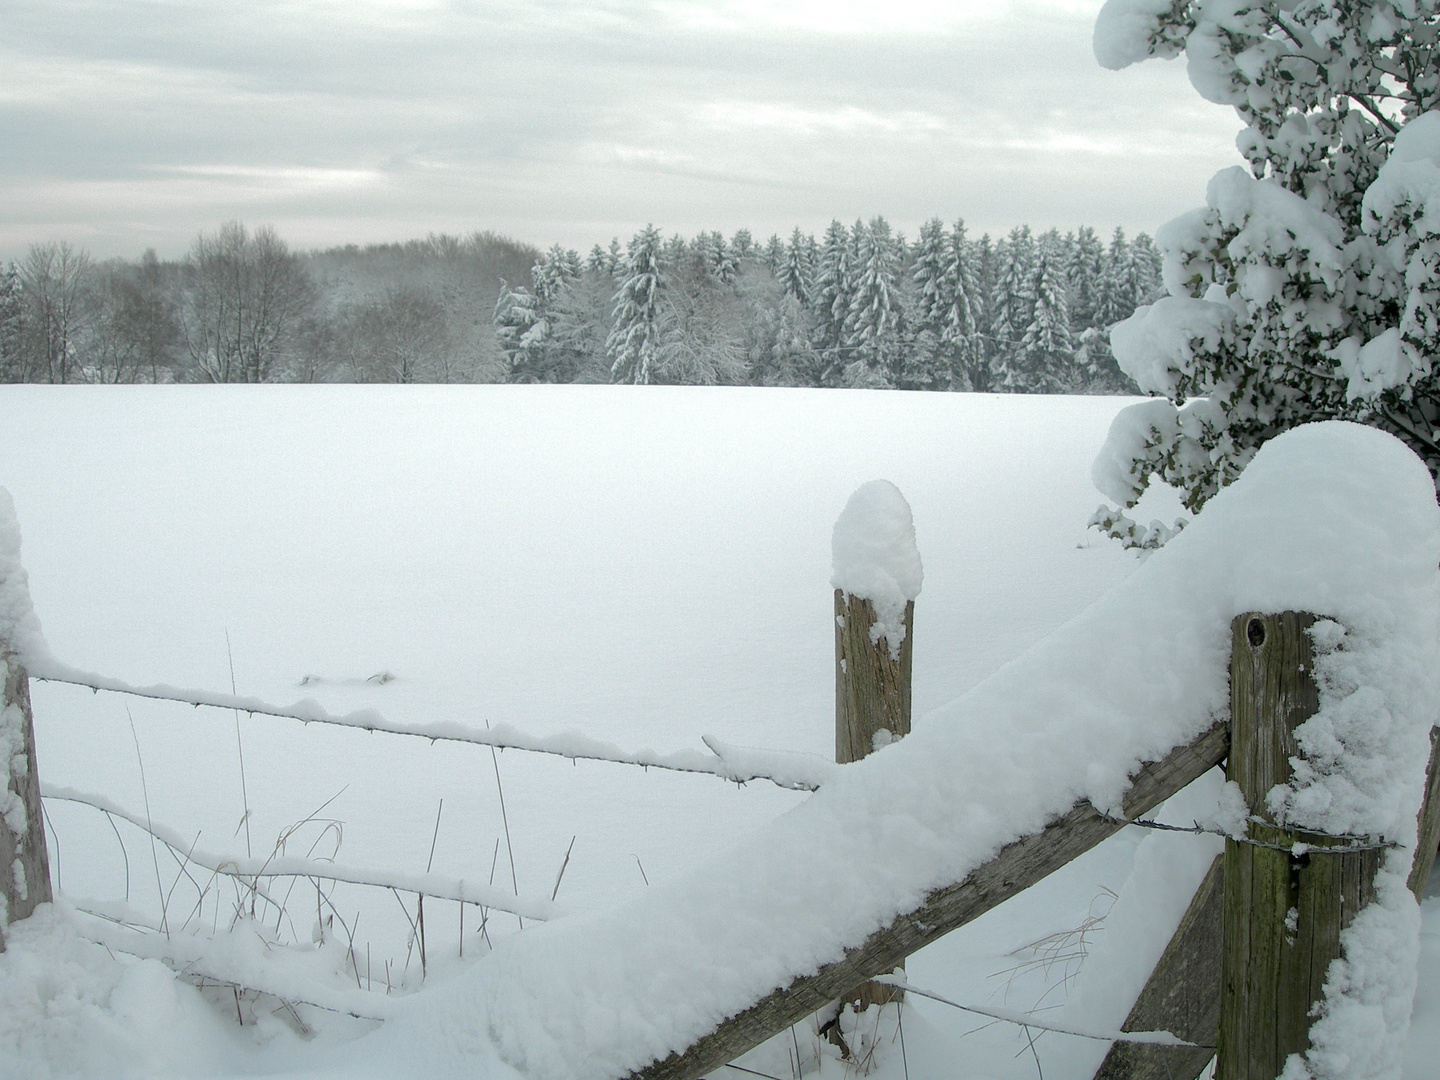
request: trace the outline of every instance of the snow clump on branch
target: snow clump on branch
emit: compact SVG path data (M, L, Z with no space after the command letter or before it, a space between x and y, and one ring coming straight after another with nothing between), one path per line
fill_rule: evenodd
M1175 487L1192 513L1238 475L1263 443L1293 426L1316 420L1348 418L1400 437L1440 477L1440 262L1440 116L1435 88L1440 82L1440 6L1433 0L1397 5L1384 0L1107 0L1095 24L1094 55L1107 69L1185 53L1190 81L1206 100L1232 106L1244 125L1236 144L1248 165L1218 172L1207 188L1206 203L1157 231L1169 297L1139 311L1110 331L1117 362L1146 392L1165 398L1171 409L1122 412L1098 468L1117 507L1102 507L1091 522L1132 547L1165 541L1126 517L1153 478Z

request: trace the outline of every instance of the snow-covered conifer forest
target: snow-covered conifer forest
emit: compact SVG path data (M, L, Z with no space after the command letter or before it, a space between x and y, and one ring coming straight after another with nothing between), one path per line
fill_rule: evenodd
M1035 235L1024 225L997 239L968 236L962 222L929 221L909 239L879 217L847 227L835 221L820 239L799 230L759 242L746 231L667 237L654 226L584 254L555 245L547 252L489 233L305 253L293 252L272 229L232 223L197 238L185 260L92 261L83 250L63 243L34 244L23 261L0 270L0 381L57 383L214 382L599 382L1091 393L1135 392L1108 349L1107 328L1160 295L1160 260L1150 236L1100 235L1092 228Z

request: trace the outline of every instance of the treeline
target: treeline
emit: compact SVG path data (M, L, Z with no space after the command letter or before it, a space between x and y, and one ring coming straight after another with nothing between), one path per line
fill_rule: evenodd
M510 380L541 382L597 381L859 387L1026 392L1135 392L1110 355L1105 329L1160 293L1160 260L1152 240L1143 233L1130 242L1118 228L1106 246L1091 227L1062 236L1056 229L1037 237L1021 226L999 241L967 239L963 223L926 222L913 244L877 218L848 228L834 221L819 241L796 228L787 242L775 236L758 246L747 232L664 238L653 226L638 232L622 255L618 241L582 256L556 245L531 269L531 286L505 289L494 315Z
M349 382L496 382L504 378L505 362L490 319L504 280L518 280L540 256L538 249L483 231L464 238L440 235L402 244L352 246L308 254L293 253L271 227L249 229L234 221L196 239L183 261L161 261L152 250L136 262L117 259L96 263L82 250L63 242L34 245L23 260L0 271L0 381L69 383L338 381Z
M558 245L548 252L489 233L304 253L292 252L273 230L230 223L197 238L184 260L94 261L67 243L39 244L0 274L0 380L52 382L626 382L879 387L1027 392L1115 392L1133 389L1112 360L1103 330L1158 294L1158 257L1147 235L1128 241L1119 229L1106 245L1089 227L1068 235L1018 228L996 243L932 219L911 243L880 218L848 228L834 222L819 241L801 231L757 245L748 232L665 238L653 227L583 257Z

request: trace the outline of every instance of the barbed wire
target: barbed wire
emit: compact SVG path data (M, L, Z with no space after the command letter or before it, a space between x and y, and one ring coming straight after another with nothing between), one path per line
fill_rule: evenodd
M1346 841L1347 843L1334 845L1309 843L1298 841L1288 845L1265 841L1246 836L1237 836L1221 828L1205 826L1196 821L1190 826L1177 826L1150 819L1126 819L1107 814L1101 814L1102 819L1119 825L1134 826L1162 831L1200 835L1215 835L1243 844L1287 853L1298 856L1314 852L1341 854L1392 849L1399 846L1398 842L1381 837L1375 838L1361 836L1325 834L1313 832L1308 833L1326 840Z
M342 715L331 714L311 698L286 707L250 697L163 685L137 686L124 681L74 669L60 663L40 663L29 669L31 679L136 697L232 711L410 737L524 751L576 760L587 760L711 776L742 785L753 780L766 780L786 790L816 791L837 765L815 754L738 747L707 736L701 738L710 753L692 749L662 753L649 749L631 751L573 732L538 737L504 722L484 730L446 721L406 727L390 721L373 708Z

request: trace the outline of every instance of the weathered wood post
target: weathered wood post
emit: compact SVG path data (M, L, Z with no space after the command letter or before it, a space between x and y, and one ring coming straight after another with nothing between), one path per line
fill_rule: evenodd
M4 681L3 699L0 703L0 762L7 762L5 789L0 794L0 909L0 952L5 948L3 926L29 916L38 904L51 901L52 895L39 786L28 675L19 656L21 642L28 637L38 639L38 628L29 597L27 577L20 561L20 535L10 494L0 487L0 674Z
M908 735L911 727L914 596L918 594L923 576L910 507L898 489L888 481L876 480L861 486L852 496L836 524L833 537L834 578L836 713L835 739L837 764L858 761L885 744ZM903 999L903 990L867 981L845 997L859 1009Z
M1318 709L1318 691L1313 679L1313 646L1308 630L1316 619L1312 614L1242 614L1232 623L1230 779L1237 783L1250 810L1249 840L1273 847L1227 840L1224 858L1224 942L1217 1070L1217 1080L1274 1080L1290 1055L1308 1049L1312 1007L1321 997L1327 968L1340 953L1340 932L1373 896L1381 850L1354 850L1345 839L1278 827L1265 802L1268 791L1292 778L1290 759L1298 754L1293 731ZM1292 853L1295 844L1305 844L1305 854Z
M1437 846L1440 842L1440 728L1432 728L1430 735L1431 741L1431 752L1426 773L1426 791L1417 822L1417 846L1407 884L1418 901L1423 898L1437 855Z
M1120 1030L1128 1032L1165 1030L1197 1046L1193 1048L1131 1042L1113 1043L1093 1080L1196 1080L1211 1062L1218 1021L1222 975L1223 856L1216 856L1169 943Z

